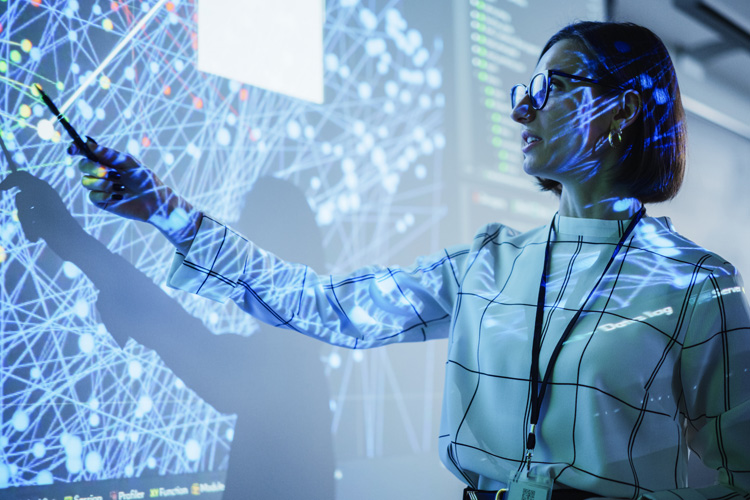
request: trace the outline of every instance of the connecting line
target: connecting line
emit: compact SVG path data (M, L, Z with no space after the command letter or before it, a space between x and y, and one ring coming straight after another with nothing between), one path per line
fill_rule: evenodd
M7 162L10 169L11 173L16 173L18 170L16 165L2 138L2 134L0 134L0 147L2 150Z
M114 48L110 53L100 64L85 80L82 84L64 104L59 109L63 115L83 92L98 76L111 61L116 57L144 26L168 0L159 0L149 11Z

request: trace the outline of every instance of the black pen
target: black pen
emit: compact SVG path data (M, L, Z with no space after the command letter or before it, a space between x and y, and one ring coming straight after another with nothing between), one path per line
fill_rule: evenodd
M86 145L86 144L77 132L58 109L53 102L43 91L40 85L36 83L36 88L40 94L43 101L52 113L53 113L72 139L77 148L90 160L98 163L99 161ZM97 142L90 138L88 138L94 142Z

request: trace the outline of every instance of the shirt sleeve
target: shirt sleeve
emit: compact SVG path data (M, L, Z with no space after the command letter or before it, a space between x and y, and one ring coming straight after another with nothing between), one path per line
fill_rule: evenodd
M352 348L366 348L398 342L420 341L447 337L453 308L458 292L461 273L471 249L466 246L451 248L417 260L413 266L406 268L370 266L345 276L319 276L308 266L287 262L260 248L228 227L205 215L187 255L176 254L167 281L169 286L222 302L231 299L241 308L258 319L274 326L292 329L335 345Z
M703 488L688 488L657 492L644 496L660 500L680 498L687 500L750 498L750 311L741 278L734 268L727 264L714 269L705 281L697 298L683 346L680 363L680 375L683 398L681 410L685 416L687 443L707 467L718 470L718 484Z

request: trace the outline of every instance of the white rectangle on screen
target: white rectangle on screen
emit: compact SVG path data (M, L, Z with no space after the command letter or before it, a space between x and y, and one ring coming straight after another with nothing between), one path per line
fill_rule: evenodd
M323 64L323 26L325 15L325 0L200 0L198 8L198 69L202 71L297 98L321 104L324 99Z

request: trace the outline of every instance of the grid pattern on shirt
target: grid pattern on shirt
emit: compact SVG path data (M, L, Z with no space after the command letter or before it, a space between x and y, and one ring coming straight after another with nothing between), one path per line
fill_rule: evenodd
M562 349L543 405L533 466L565 485L612 497L675 496L722 497L750 489L750 461L744 444L750 442L750 317L742 283L731 265L676 234L667 219L644 218L583 310L582 315ZM450 470L474 488L487 481L502 483L519 466L528 429L531 341L538 288L547 232L545 228L521 234L497 224L483 228L470 246L455 247L421 259L409 268L367 267L342 277L320 277L302 265L284 262L209 218L186 257L177 256L170 284L216 299L229 297L257 318L350 348L366 348L390 343L450 337L440 441L441 457ZM542 372L563 329L600 275L623 229L617 222L609 233L559 234L553 245L540 366ZM710 490L687 490L687 445L709 466L719 470L722 485Z

